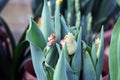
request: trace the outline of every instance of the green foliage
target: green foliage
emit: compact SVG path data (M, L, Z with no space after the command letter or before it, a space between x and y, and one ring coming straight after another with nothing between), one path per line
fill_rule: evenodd
M41 26L40 25L41 28L40 29L43 34L44 37L46 42L47 42L48 38L52 32L53 33L54 33L54 29L53 20L51 19L51 15L47 4L47 0L44 0L44 4L42 13L42 17Z
M39 47L43 50L46 45L46 42L42 34L41 29L40 31L36 23L34 23L36 22L31 19L30 23L29 27L30 26L28 30L27 37L27 41L28 39L31 43L32 41L32 45L33 44L38 47Z
M81 55L82 57L81 53L82 55L81 50L82 52L81 46L82 34L82 30L81 28L78 36L77 45L77 49L75 55L73 57L72 64L71 65L73 70L79 75L80 75L81 66L82 62L82 61L81 57L82 59Z
M120 6L120 0L117 0L117 2Z
M88 52L86 51L83 55L83 80L96 80L96 76L95 69L93 65L92 61Z
M47 75L46 77L45 72L43 67L43 63L45 56L44 58L44 53L42 53L42 51L40 47L36 46L35 45L31 43L30 46L31 50L31 54L33 63L33 65L35 68L34 67L35 71L35 72L37 76L38 80L42 80L40 79L44 80L47 80Z
M36 75L37 75L37 79L40 80L42 77L42 80L79 80L81 74L83 78L82 80L90 80L88 79L95 80L99 80L101 77L103 62L104 41L103 36L104 29L102 28L99 36L97 37L100 39L99 44L98 44L94 43L92 49L83 41L82 40L82 35L84 32L81 27L79 29L78 27L73 29L73 27L68 27L68 26L63 16L61 15L60 17L60 5L56 5L55 16L54 20L52 20L52 18L45 16L52 15L48 12L49 13L45 13L45 12L48 11L47 5L48 6L46 1L45 0L42 15L42 21L45 22L41 24L39 28L33 19L32 21L32 18L30 23L29 28L27 31L27 35L26 37L30 44L30 46L32 58L33 63ZM69 36L67 35L69 32L73 33L76 41L77 47L76 52L75 50L74 54L70 55L68 50L69 48L67 47L69 47L67 42L65 42L62 46L59 44L62 39L63 39L63 42ZM55 38L49 37L52 33L56 35L56 41L52 45L48 45L51 39L52 40ZM55 24L55 27L51 27L50 24ZM44 42L44 41L47 41L45 45ZM90 25L90 21L87 22L89 22L88 24ZM48 36L50 39L49 41ZM75 10L78 11L78 9ZM45 25L45 27L42 26ZM41 31L44 30L44 32ZM53 33L51 31L52 31L53 29ZM42 37L43 35L44 37L44 38ZM75 47L73 46L72 46L73 48ZM44 34L49 34L47 35ZM46 40L43 39L45 38ZM44 12L45 14L43 14ZM51 32L49 33L47 32ZM69 37L68 39L70 39ZM82 45L83 43L83 47ZM46 77L47 75L47 79ZM68 41L69 43L69 40ZM43 46L44 45L46 46ZM98 46L99 45L99 48ZM46 55L43 55L44 54ZM91 76L88 76L89 75Z
M59 42L61 38L61 29L60 16L60 5L56 4L55 19L55 31L57 38L57 42Z
M110 76L110 80L119 80L120 76L119 73L120 73L119 69L120 71L120 66L119 68L120 64L119 62L120 58L119 55L120 55L119 51L119 47L120 39L119 41L120 37L119 39L120 33L120 26L119 28L120 24L120 19L117 20L119 21L117 21L113 30L110 44L110 49L109 60L109 64Z
M103 29L102 27L100 34L98 38L99 39L99 43L100 44L96 43L98 41L94 41L96 42L92 45L92 49L90 49L88 45L83 42L83 80L90 80L88 79L93 80L99 80L100 78L101 72L102 74L103 62L104 48L104 40L103 33ZM88 76L89 73L90 76ZM99 49L98 47L99 45Z

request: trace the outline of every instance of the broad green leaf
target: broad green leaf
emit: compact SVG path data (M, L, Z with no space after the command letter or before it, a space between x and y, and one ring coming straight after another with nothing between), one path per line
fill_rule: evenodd
M45 59L45 58L44 54L43 54L41 49L35 45L30 42L31 56L34 69L38 80L47 80L47 77L45 71L43 67L43 62Z
M26 37L28 41L32 43L36 46L42 49L43 50L45 48L46 44L45 40L42 33L38 27L34 20L31 19L30 21L29 30L28 28Z
M14 52L15 54L13 60L12 68L16 71L20 70L20 69L22 65L21 64L25 61L23 60L27 58L29 54L28 55L28 52L26 56L25 54L28 48L29 44L27 41L24 41L22 42L18 45L16 47ZM15 74L16 74L16 73L15 72ZM18 74L17 73L17 75L18 75Z
M64 54L65 58L68 63L70 62L70 58L68 54L67 44L65 42L63 49L62 47L62 51Z
M120 33L120 18L119 18L114 27L113 32L112 30L112 35L110 44L110 48L109 59L109 66L110 76L110 80L117 80L118 76L117 73L118 75L118 54L117 53L118 49L117 51L118 47L117 49L119 35Z
M99 80L100 76L102 72L104 59L104 28L102 27L99 37L100 39L100 45L101 43L100 48L98 60L96 66L96 79Z
M47 52L46 60L47 64L48 64L54 68L55 68L59 55L57 50L56 45L52 46Z
M79 80L79 76L81 75L75 74L78 72L74 72L69 63L66 61L66 72L68 80Z
M120 0L116 0L119 5L120 7Z
M73 70L73 71L78 73L78 75L80 75L81 65L82 62L81 59L82 61L81 56L81 39L82 33L82 29L80 29L80 30L77 41L77 49L73 57L71 66Z
M55 31L57 39L57 42L60 42L61 36L61 28L60 15L60 5L58 4L56 4L55 17Z
M97 80L96 77L96 75L94 67L90 56L88 52L87 51L83 53L83 80Z
M119 50L120 46L120 33L119 31L119 35L117 48L118 61L118 79L116 80L120 80L120 48Z
M92 60L94 67L96 66L97 60L97 54L96 56L97 50L95 42L92 46L91 54Z
M61 38L63 38L65 37L65 34L66 36L69 31L70 33L70 29L69 29L63 16L61 16Z
M43 2L42 0L42 2L39 6L35 13L34 18L35 21L37 21L39 17L40 16L41 16L43 5L44 0ZM27 28L28 30L29 24L26 29L24 31L22 35L19 40L18 44L20 44L24 39L25 41L26 34Z
M16 47L15 51L16 55L15 56L15 60L18 61L18 58L20 62L23 58L25 54L24 54L26 51L29 45L28 41L24 41L22 42L18 45Z
M51 18L50 11L48 7L47 0L44 0L44 5L42 13L42 17L40 29L44 37L46 42L48 41L48 37L53 33L54 33L54 27L53 22Z
M66 72L66 64L64 54L66 54L62 52L60 55L60 56L57 63L56 68L55 66L54 76L53 80L68 80Z
M66 49L66 48L65 44L62 50L62 52L60 51L59 50L60 54L59 52L60 56L58 60L58 62L55 69L54 75L54 79L52 80L79 80L79 76L75 74L71 67L70 68L70 63L68 61L66 55L67 54Z

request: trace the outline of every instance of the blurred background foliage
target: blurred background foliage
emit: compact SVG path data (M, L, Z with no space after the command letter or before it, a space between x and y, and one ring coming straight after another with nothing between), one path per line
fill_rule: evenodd
M118 4L119 4L120 1L118 0L63 0L61 7L61 14L64 15L64 16L66 19L68 23L68 25L75 25L76 19L78 17L82 18L81 19L81 21L87 21L86 19L89 13L91 14L92 18L92 29L94 30L98 28L99 29L100 29L100 25L104 25L103 24L105 25L107 22L108 21L111 19L117 18L116 17L119 13L119 9L120 9ZM32 6L33 12L34 14L37 9L39 5L43 3L43 0L32 0ZM50 7L52 8L51 11L52 16L54 16L55 4L55 0L47 0L50 1ZM81 16L77 16L77 15L79 11ZM108 28L107 24L105 28ZM81 23L82 25L82 22Z
M120 8L119 3L120 1L118 0L63 0L62 4L61 5L61 11L60 13L64 16L66 21L67 21L67 25L72 26L70 27L75 27L75 26L79 28L82 27L83 29L83 40L88 43L89 43L90 47L91 46L92 38L91 40L91 35L94 33L99 32L102 26L104 26L104 30L107 30L113 28L113 26L116 20L118 19L119 15ZM33 14L35 14L35 12L40 4L42 5L43 4L43 0L32 0L32 4ZM51 16L54 16L55 12L55 0L48 0L49 5L51 12ZM38 16L41 17L41 15Z

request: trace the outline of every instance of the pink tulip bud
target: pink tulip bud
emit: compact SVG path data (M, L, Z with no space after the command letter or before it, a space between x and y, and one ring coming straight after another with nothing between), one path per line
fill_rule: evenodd
M48 41L47 45L50 46L54 45L56 41L56 35L55 34L51 34L48 38Z

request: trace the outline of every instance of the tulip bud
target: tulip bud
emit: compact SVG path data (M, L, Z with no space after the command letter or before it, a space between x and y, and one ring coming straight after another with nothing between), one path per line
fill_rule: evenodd
M100 53L101 41L101 39L97 38L95 41L95 42L97 49L97 55L96 53L98 59L100 55Z
M49 47L55 44L56 40L56 35L55 34L51 34L48 38L48 43L47 44Z
M69 34L65 36L64 39L60 41L60 44L63 46L66 41L66 44L68 52L69 55L73 55L75 52L77 48L77 44L75 38L75 36L71 33L67 33Z

